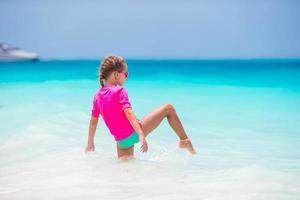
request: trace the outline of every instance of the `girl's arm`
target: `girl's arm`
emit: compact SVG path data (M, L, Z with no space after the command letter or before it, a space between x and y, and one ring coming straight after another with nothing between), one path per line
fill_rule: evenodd
M127 118L131 124L132 126L139 136L139 139L142 144L141 149L142 152L146 152L148 149L148 148L144 133L134 113L132 109L132 108L129 107L124 109L124 112Z
M95 150L94 143L94 138L98 122L98 118L96 118L92 116L90 120L89 129L88 139L88 143L86 149L86 153L90 151L94 151Z
M127 107L129 108L125 108L124 111L125 114L127 118L136 132L137 132L139 136L144 136L144 134L142 128L141 128L139 123L132 109L133 108Z

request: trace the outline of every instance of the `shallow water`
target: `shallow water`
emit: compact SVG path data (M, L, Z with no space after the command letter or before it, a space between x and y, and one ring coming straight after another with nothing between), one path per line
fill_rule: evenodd
M84 155L92 99L94 93L98 88L97 75L98 61L71 60L69 61L48 61L0 64L0 199L79 199L86 198L121 199L275 199L298 199L300 195L300 124L300 60L206 60L201 61L189 60L128 60L129 78L125 84L135 113L140 119L151 110L164 103L169 102L173 104L198 153L195 157L177 147L177 138L165 119L148 137L149 150L145 155L135 148L135 159L129 162L117 161L115 143L108 130L100 118L95 140L96 152Z

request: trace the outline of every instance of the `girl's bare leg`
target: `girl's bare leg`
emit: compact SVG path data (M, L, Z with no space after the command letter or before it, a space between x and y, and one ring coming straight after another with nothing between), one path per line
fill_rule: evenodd
M117 150L118 158L122 160L129 160L133 158L134 152L134 145L128 148L121 148L117 145L119 144L116 144L117 148Z
M169 123L172 128L180 139L179 146L180 148L184 148L188 150L190 153L194 154L196 153L193 147L191 142L188 137L183 127L174 107L171 104L167 103L157 108L151 112L146 115L140 122L141 127L145 135L146 136L156 128L166 116L167 118Z

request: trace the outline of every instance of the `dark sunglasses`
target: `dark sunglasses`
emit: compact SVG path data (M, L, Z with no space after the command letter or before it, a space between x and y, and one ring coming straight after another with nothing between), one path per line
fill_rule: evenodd
M127 72L122 72L120 73L124 73L125 77L126 78L127 78L129 73Z

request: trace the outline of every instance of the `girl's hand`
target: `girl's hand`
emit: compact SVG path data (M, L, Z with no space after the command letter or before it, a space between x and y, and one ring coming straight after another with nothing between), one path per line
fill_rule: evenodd
M139 138L140 144L141 142L141 147L140 148L141 152L145 153L143 152L147 152L148 148L148 145L146 140L144 136L140 136Z
M95 151L95 148L94 143L90 143L92 144L88 144L85 150L85 153L92 152L90 151Z

